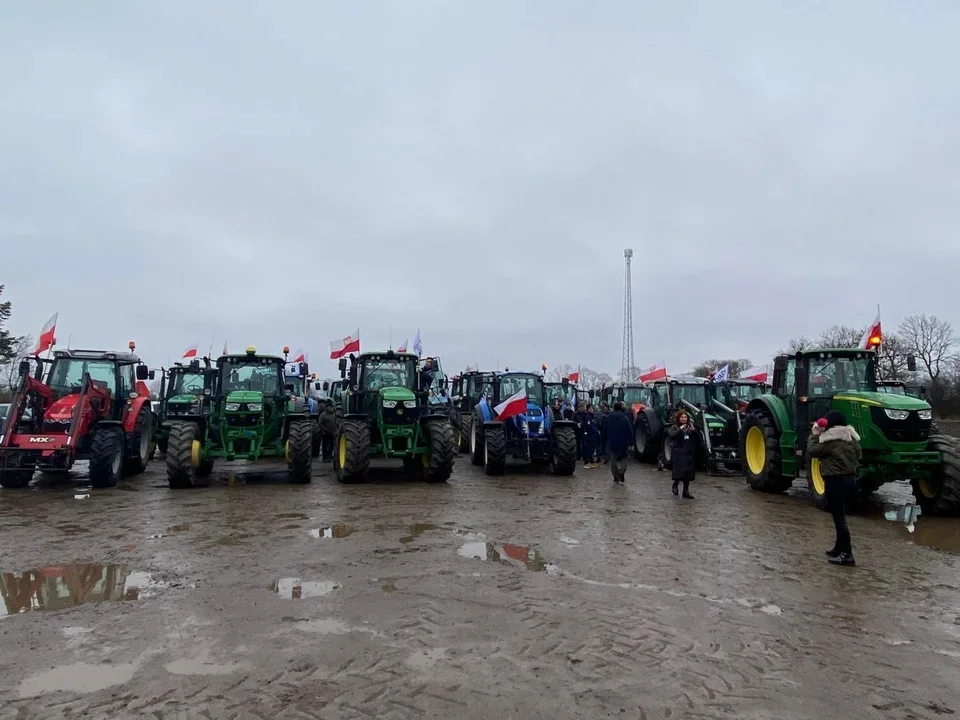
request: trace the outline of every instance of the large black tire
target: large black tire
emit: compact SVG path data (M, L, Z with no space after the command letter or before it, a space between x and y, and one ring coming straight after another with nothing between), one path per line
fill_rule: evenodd
M366 420L344 419L339 425L334 447L333 465L339 482L344 483L352 483L362 481L365 477L369 467L370 437L370 429Z
M506 461L506 441L504 427L486 427L483 434L483 462L486 475L496 476L504 474Z
M658 471L668 470L672 470L672 448L668 436L664 435L657 458L657 467Z
M452 473L457 449L451 424L443 420L427 420L424 427L430 452L420 457L423 467L423 477L427 482L438 483L447 481Z
M960 443L955 437L944 435L931 435L929 449L940 451L942 460L931 479L913 479L912 484L915 497L924 515L955 515L960 513Z
M0 487L8 489L22 489L28 487L32 479L34 472L33 468L5 470L0 472Z
M483 423L482 416L474 415L470 424L469 451L471 455L471 463L475 466L482 466L484 463L484 446Z
M195 468L192 462L193 446L197 433L198 427L193 422L175 422L170 426L166 459L166 472L169 486L172 490L193 487L200 470L207 463L201 463L200 467ZM212 472L212 460L207 462Z
M98 488L112 487L117 484L121 476L123 468L124 436L121 428L117 426L106 426L95 428L90 448L89 475L91 486Z
M454 430L460 430L463 423L462 415L458 409L452 406L450 406L448 417L449 423Z
M298 484L305 484L311 482L312 472L313 424L310 419L291 421L288 428L288 437L287 442L289 446L288 458L288 468L292 482Z
M311 427L312 434L311 441L311 454L312 458L319 458L322 450L322 440L323 434L318 421L316 422L312 422Z
M569 476L573 474L576 468L577 456L577 445L575 428L567 426L553 428L553 452L552 463L554 474L560 476Z
M657 439L653 437L648 418L641 411L635 424L635 439L634 456L638 461L651 463L657 459L658 445Z
M754 410L748 413L743 421L738 449L742 460L743 470L748 483L753 490L770 493L783 493L791 487L793 479L783 476L778 432L772 417L766 412Z
M146 469L154 451L153 436L155 427L154 422L154 415L146 402L139 411L134 429L129 435L127 447L131 449L132 454L125 458L123 465L123 476L131 476L143 473Z
M457 435L458 453L469 453L471 450L471 434L474 424L474 419L472 414L460 415L461 420L459 429L457 431Z

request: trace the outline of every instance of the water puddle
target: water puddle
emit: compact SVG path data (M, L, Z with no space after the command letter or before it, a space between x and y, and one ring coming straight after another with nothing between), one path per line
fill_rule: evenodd
M425 523L409 525L409 534L400 538L399 541L404 544L412 543L416 538L420 536L425 532L438 529L438 526L434 524Z
M922 517L922 511L920 507L912 504L901 505L891 504L884 504L883 516L889 521L899 523L901 534L912 543L933 549L954 554L960 554L960 524L956 523L955 519L935 517Z
M457 552L462 557L506 564L536 572L549 572L554 566L546 561L538 551L531 547L507 544L499 545L494 543L482 541L471 541L461 545Z
M125 683L132 679L138 668L137 663L111 664L99 664L76 663L58 667L31 676L22 681L18 694L22 698L34 697L48 693L59 692L91 693Z
M333 525L323 528L309 529L310 537L322 539L340 539L345 538L356 532L355 528L349 525L342 523L334 523Z
M184 658L170 662L164 667L167 672L175 675L216 676L229 675L247 668L247 664L237 663L229 663L223 664L213 663L202 658Z
M90 498L90 494L91 488L77 488L74 494L74 500L84 500Z
M303 581L299 578L281 578L275 582L272 589L283 599L304 599L324 596L342 587L339 583L331 581Z
M0 573L0 592L4 602L0 609L0 616L17 614L28 611L54 611L91 603L145 599L153 596L157 590L166 587L166 583L154 579L150 573L131 571L122 565L81 564L59 565L19 573Z

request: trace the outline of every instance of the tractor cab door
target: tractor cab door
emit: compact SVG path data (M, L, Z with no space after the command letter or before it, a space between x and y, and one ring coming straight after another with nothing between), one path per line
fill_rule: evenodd
M435 356L432 360L433 372L433 378L429 390L428 397L430 404L444 404L449 402L448 380L442 368L441 358Z
M112 407L115 420L120 420L126 407L126 401L129 396L136 386L137 381L135 371L135 365L131 364L117 366L117 390Z

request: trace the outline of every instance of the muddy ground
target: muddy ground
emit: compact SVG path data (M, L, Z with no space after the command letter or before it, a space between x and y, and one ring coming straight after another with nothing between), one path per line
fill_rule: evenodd
M449 485L406 483L400 473L379 471L368 485L339 486L326 466L318 467L309 486L288 485L282 470L252 475L252 465L222 465L212 488L171 492L156 461L147 474L114 490L91 491L80 474L59 486L37 479L28 491L0 491L0 561L6 596L0 611L0 718L107 717L206 718L779 718L942 718L960 712L960 521L919 517L912 532L895 516L911 498L903 486L886 487L866 515L851 519L858 568L830 567L822 552L833 543L830 517L812 507L801 490L776 498L751 492L736 478L698 479L693 502L672 497L665 474L632 464L625 487L614 486L606 469L581 470L568 479L522 472L490 479L462 457Z

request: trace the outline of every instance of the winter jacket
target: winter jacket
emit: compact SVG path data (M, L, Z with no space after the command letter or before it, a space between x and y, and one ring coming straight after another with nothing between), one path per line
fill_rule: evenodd
M672 480L690 480L694 479L696 467L696 454L701 442L701 432L695 427L691 430L685 430L673 423L668 429L667 433L671 451L672 475Z
M623 411L613 411L606 414L604 422L605 440L610 453L614 457L621 458L626 456L633 442L634 430L629 418Z
M862 453L860 445L860 437L853 427L836 425L826 430L818 436L811 434L808 440L807 452L809 456L820 460L820 473L824 476L831 476L855 474L859 466Z
M323 434L334 435L336 432L336 423L337 425L336 415L333 407L328 405L320 417L320 423Z

